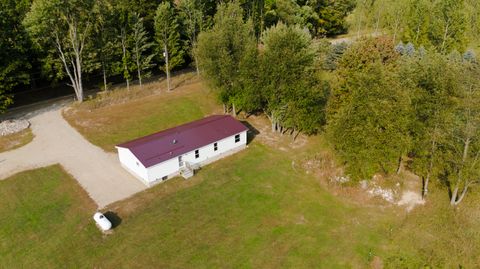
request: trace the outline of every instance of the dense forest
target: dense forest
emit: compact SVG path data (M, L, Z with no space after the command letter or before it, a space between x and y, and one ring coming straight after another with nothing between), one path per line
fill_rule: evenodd
M216 1L182 0L178 1L78 0L1 0L0 81L0 102L3 110L12 103L11 94L20 87L29 86L32 72L40 72L45 81L66 81L74 90L78 101L84 101L84 82L91 74L102 74L102 90L109 90L109 78L120 75L128 87L133 83L139 84L154 71L162 70L170 81L170 71L192 65L216 93L226 112L236 115L242 110L245 114L263 113L269 118L272 130L281 134L290 134L293 140L301 132L309 135L324 133L345 165L345 174L356 180L371 178L375 173L394 174L405 166L423 178L423 196L427 195L429 182L436 179L451 192L451 206L461 203L471 186L479 182L480 130L480 67L475 55L480 34L479 3L475 0L382 0L300 1L287 0L251 1ZM350 32L348 43L329 42L326 38Z

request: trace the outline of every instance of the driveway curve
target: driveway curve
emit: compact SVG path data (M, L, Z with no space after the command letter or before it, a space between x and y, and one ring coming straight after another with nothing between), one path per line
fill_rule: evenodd
M115 154L106 152L90 143L63 119L60 108L53 109L34 116L30 119L32 131L35 136L32 142L16 150L0 153L0 178L4 179L16 173L26 170L47 166L58 163L62 165L66 171L70 173L88 193L97 204L101 208L109 204L126 198L147 188L143 184L122 168Z

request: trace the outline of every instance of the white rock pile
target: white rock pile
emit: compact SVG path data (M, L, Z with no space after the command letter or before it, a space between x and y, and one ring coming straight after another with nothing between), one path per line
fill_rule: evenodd
M26 120L22 119L23 120L7 120L0 122L0 136L4 136L16 133L21 131L29 127L30 123Z

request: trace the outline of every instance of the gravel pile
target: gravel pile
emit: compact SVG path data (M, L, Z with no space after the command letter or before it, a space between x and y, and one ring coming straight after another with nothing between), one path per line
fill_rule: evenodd
M2 122L0 122L0 136L4 136L16 133L21 131L29 127L30 123L26 120L6 120Z

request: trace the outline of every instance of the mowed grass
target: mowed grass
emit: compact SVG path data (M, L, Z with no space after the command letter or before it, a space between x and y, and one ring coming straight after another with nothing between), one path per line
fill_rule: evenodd
M205 88L199 80L182 84L170 92L162 90L163 82L151 83L150 87L158 87L159 91L153 94L141 97L134 100L118 104L95 106L98 101L94 99L72 107L64 112L64 116L70 124L76 128L86 138L94 144L108 151L115 151L114 145L121 143L190 121L202 118L219 110L219 106L215 101L215 95ZM120 88L119 93L130 94L125 90ZM181 76L176 80L182 80ZM141 89L135 89L134 90L141 91Z
M83 249L84 243L96 238L91 235L98 233L90 220L90 215L96 207L80 186L58 166L49 167L20 173L7 179L0 181L0 268L41 268L64 267L68 264L73 265L68 258L71 252L79 253L87 249ZM75 266L82 265L78 262Z
M1 215L0 225L1 243L0 259L5 267L49 268L54 267L115 268L323 268L366 267L384 241L385 227L381 215L343 202L322 189L314 178L294 170L289 159L275 150L254 143L247 150L203 168L185 187L177 188L188 183L182 179L175 179L155 187L128 200L114 204L108 209L117 212L122 221L111 235L103 236L96 229L91 218L95 208L80 187L58 167L51 167L19 174L0 183ZM169 193L168 188L177 190Z
M255 139L246 150L205 167L191 180L173 179L149 189L127 200L119 202L106 209L116 212L123 221L110 236L101 236L90 219L94 209L87 206L79 210L77 222L72 221L55 193L45 194L44 199L35 200L36 206L53 214L57 212L66 220L64 230L53 231L48 221L36 230L28 233L28 237L16 238L10 234L20 222L11 224L7 239L8 244L19 244L21 251L0 252L0 261L5 257L11 267L20 267L25 262L33 267L138 268L382 268L423 268L427 266L434 268L478 268L480 263L480 229L480 198L478 191L472 190L460 207L454 210L449 207L447 191L443 186L433 185L426 205L418 207L408 214L402 208L381 204L360 205L344 196L333 196L322 188L318 179L302 170L300 163L327 147L322 137L312 137L304 146L287 152L260 143L261 139ZM198 81L192 81L168 93L164 91L118 104L97 106L94 100L75 106L65 113L65 117L89 140L107 150L113 150L113 145L219 111L213 95ZM5 199L35 192L26 183L24 189L10 189ZM38 239L37 233L51 234L50 240L59 245L42 250L44 241ZM68 201L77 201L82 206L85 202L79 192L70 192ZM50 178L49 173L35 175L36 179ZM65 174L66 181L78 188ZM28 245L21 240L29 238Z
M0 136L0 152L3 152L15 149L25 145L32 141L34 136L30 128L28 128L24 130L17 133L5 136Z

